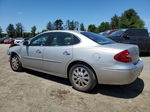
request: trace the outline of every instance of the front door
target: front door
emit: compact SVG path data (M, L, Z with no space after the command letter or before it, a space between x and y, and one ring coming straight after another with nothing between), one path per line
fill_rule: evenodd
M24 46L22 49L22 62L24 67L36 69L41 69L42 65L43 53L43 46L39 47L41 46Z
M43 58L44 48L45 42L46 42L48 37L47 34L42 34L38 36L34 38L33 38L28 46L23 46L21 53L22 59L22 63L24 67L35 69L43 70L43 60L42 62Z

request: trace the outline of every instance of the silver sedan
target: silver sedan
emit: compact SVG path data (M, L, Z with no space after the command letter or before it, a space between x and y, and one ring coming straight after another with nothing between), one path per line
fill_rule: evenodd
M109 84L122 85L131 83L139 76L142 71L143 67L143 63L139 56L139 50L136 45L120 44L94 33L89 32L85 32L67 31L62 30L60 31L51 31L40 34L35 37L29 41L26 41L22 44L12 46L8 49L8 53L10 56L10 64L13 71L20 71L24 68L26 68L54 75L61 77L68 78L73 87L78 90L86 92L92 90L96 84Z

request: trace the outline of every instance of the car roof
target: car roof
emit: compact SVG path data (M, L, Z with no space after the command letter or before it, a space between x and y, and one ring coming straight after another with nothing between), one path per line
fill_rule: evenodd
M75 33L79 33L84 31L72 30L50 30L52 31L47 31L43 33L54 32L62 32Z

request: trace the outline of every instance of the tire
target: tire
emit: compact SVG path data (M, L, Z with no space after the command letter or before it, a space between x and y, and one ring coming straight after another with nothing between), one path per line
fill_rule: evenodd
M71 84L76 90L84 92L88 92L90 91L96 86L97 82L95 75L92 69L86 65L82 64L76 64L74 65L73 65L69 71L69 79Z
M13 71L17 72L21 72L23 69L22 64L21 64L19 56L15 55L14 55L10 57L10 65Z

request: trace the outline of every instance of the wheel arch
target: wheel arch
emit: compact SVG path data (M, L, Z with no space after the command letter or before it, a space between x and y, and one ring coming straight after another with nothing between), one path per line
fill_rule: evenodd
M86 62L78 60L77 60L72 62L68 65L67 70L67 78L69 78L69 71L72 66L76 64L83 64L89 67L93 72L95 76L97 83L98 81L97 76L95 71L92 66L89 66L91 65Z
M15 55L19 56L20 59L20 56L15 52L11 52L10 54L10 58L11 57Z

